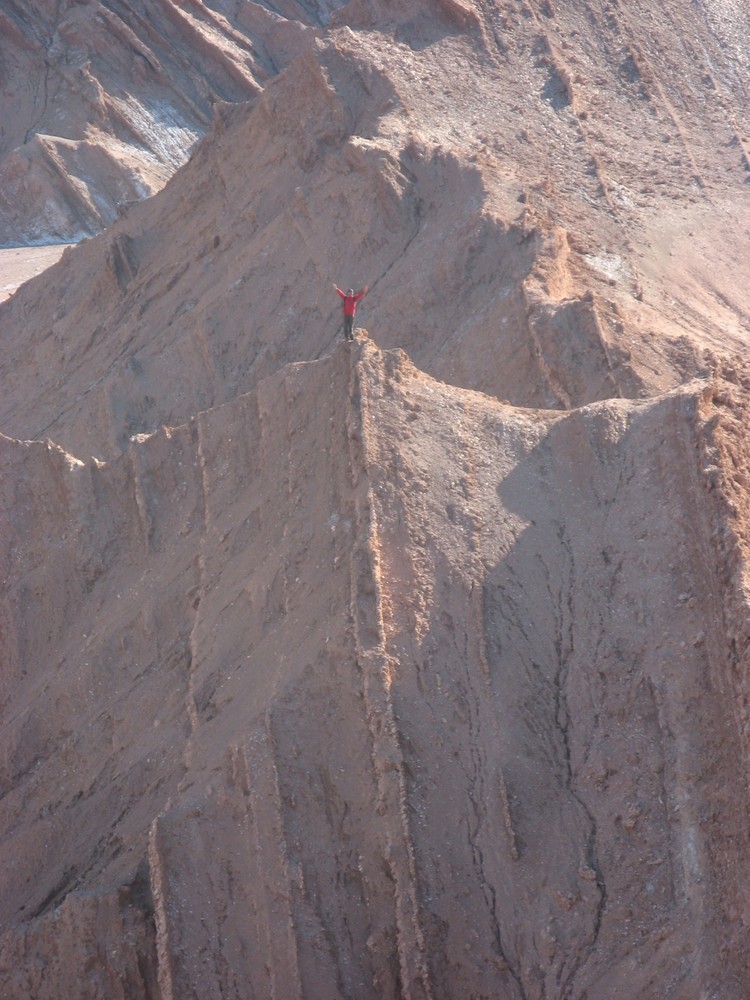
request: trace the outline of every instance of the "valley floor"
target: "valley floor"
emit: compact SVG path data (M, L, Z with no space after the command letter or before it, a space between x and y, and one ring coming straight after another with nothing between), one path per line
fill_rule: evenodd
M16 247L4 249L0 249L0 302L4 301L10 297L20 285L48 268L58 261L64 251L69 244L57 244L48 246L30 247Z

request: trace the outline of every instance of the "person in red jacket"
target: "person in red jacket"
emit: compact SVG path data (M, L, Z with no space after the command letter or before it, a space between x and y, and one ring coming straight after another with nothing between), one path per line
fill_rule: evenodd
M353 340L353 324L357 306L359 302L368 291L368 285L355 294L354 289L349 289L346 293L340 289L335 284L333 286L338 294L343 300L344 326L345 337L347 341Z

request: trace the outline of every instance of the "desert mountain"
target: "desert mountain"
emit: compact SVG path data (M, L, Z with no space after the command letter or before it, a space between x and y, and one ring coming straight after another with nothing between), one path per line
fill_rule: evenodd
M436 2L323 4L161 3L145 18L138 3L116 6L122 25L167 15L232 29L221 66L235 68L204 138L158 194L134 205L0 305L0 633L3 642L0 830L0 980L6 998L164 1000L259 997L556 1000L744 1000L750 991L748 774L750 626L750 413L748 237L748 10L733 2ZM163 87L209 79L216 50L196 31L159 52ZM369 287L355 343L343 343L335 283ZM107 57L96 72L146 102L153 79ZM63 18L114 21L109 4L62 6ZM63 90L59 103L88 122L73 91ZM119 135L111 120L101 119L102 144Z
M0 56L3 114L0 129L0 244L39 244L77 241L111 223L123 205L155 193L185 160L212 120L214 108L225 102L248 101L285 63L296 49L299 37L316 26L324 11L291 0L280 8L246 2L176 2L172 0L27 0L4 0L0 5Z

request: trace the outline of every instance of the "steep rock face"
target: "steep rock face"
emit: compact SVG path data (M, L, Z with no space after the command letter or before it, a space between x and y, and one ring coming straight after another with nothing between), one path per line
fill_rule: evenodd
M9 996L27 996L30 972L18 965L19 935L50 965L37 996L65 996L68 971L88 955L105 983L133 968L125 996L581 996L689 996L699 987L728 998L745 996L747 817L743 742L733 707L747 695L721 617L748 609L736 579L723 581L700 488L703 393L690 387L653 402L605 401L567 415L518 409L434 382L403 358L361 340L316 363L291 366L231 404L140 440L111 465L84 464L40 443L4 442L4 517L10 521L2 574L15 576L3 604L3 631L15 670L5 676L4 699L14 713L4 732L4 842L18 862L4 872L2 961ZM51 927L71 912L78 926L64 961ZM129 942L110 959L107 934Z
M143 37L132 26L170 17L175 45L161 53L166 81L202 63L207 44L218 60L211 84L182 86L201 115L224 86L211 131L168 184L0 306L0 979L7 997L746 997L748 970L748 286L736 262L747 260L746 9L726 2L60 5L61 40L117 19L142 40L120 62L123 84L154 82L151 69L131 83ZM331 286L370 283L361 309L373 336L337 346L340 303Z

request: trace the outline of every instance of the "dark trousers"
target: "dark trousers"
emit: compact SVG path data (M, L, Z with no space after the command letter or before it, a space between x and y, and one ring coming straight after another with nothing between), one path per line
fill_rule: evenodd
M349 341L353 340L353 328L354 316L344 315L344 331L345 339Z

